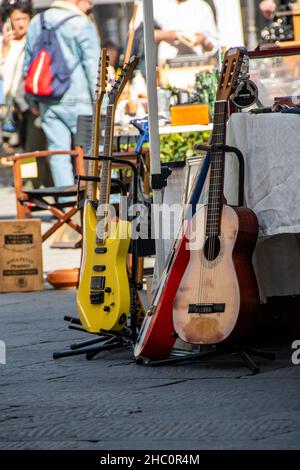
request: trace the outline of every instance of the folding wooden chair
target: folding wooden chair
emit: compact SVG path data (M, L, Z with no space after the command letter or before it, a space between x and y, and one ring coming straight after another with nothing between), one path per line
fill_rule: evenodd
M77 185L60 187L50 187L35 189L25 189L23 186L21 171L21 161L30 158L41 158L59 154L63 158L66 156L71 156L74 162L75 173L79 175L84 175L83 150L82 146L76 146L74 150L66 151L39 151L30 153L16 154L6 159L13 162L13 168L14 186L16 198L17 218L22 219L36 211L48 210L57 219L53 224L42 236L42 241L45 241L63 225L66 224L74 230L80 235L82 234L82 228L77 222L73 220L75 214L80 210L77 206ZM79 199L84 197L85 187L81 187L79 191ZM71 201L59 202L59 198L69 196ZM73 242L62 244L66 247L76 247ZM50 202L46 199L50 197L54 198L54 202ZM76 243L77 247L80 242L80 238Z

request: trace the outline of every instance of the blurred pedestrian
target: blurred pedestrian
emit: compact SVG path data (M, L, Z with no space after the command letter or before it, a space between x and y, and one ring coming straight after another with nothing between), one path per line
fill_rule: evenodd
M276 1L274 0L261 0L259 3L259 8L265 19L269 20L273 18L276 10Z
M92 7L92 0L57 0L52 3L50 7L44 14L46 28L52 28L60 25L55 32L64 58L71 72L71 80L70 85L61 98L48 98L38 97L38 110L36 106L36 96L28 95L34 113L40 112L43 129L47 137L49 150L70 150L72 143L72 137L76 132L77 116L82 115L92 115L92 104L97 76L97 67L100 50L99 39L96 28L88 15ZM55 186L66 186L74 184L73 168L69 157L55 155L50 158L50 166ZM41 32L41 14L34 16L29 28L26 43L23 73L25 77L33 59L33 52Z
M22 71L24 59L26 35L33 10L31 0L4 0L1 4L1 17L3 22L1 56L0 67L3 80L3 87L5 107L8 111L12 121L10 124L11 128L11 132L15 130L18 131L18 145L25 151L33 151L44 147L46 142L44 135L36 119L30 110L29 105L26 99ZM4 118L4 125L10 125Z
M153 0L153 7L155 26L155 41L158 45L158 60L162 63L179 55L193 54L199 56L210 56L215 54L218 49L218 35L213 10L205 0ZM143 12L140 4L134 24L137 32L143 20Z

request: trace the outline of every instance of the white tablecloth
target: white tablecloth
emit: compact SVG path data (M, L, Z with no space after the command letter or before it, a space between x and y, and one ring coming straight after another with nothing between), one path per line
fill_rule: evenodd
M245 202L257 215L259 222L261 236L268 236L285 233L300 233L300 116L296 115L275 113L271 114L253 115L244 113L232 114L228 123L227 136L227 144L238 147L242 152L245 159ZM232 193L230 186L232 179L232 173L236 173L236 166L229 164L227 168L227 182L225 191Z
M228 123L227 134L227 143L240 149L244 155L245 163L245 204L257 214L260 227L259 239L253 259L262 300L270 296L300 295L300 140L300 116L288 114L271 114L253 115L246 113L232 114ZM229 204L237 204L238 166L235 159L231 156L226 156L225 194Z

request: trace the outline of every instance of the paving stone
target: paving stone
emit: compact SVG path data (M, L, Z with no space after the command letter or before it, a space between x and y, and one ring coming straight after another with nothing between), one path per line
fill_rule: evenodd
M71 343L88 338L82 333L68 329L62 316L76 313L75 291L58 291L48 288L44 292L19 294L0 294L0 339L5 341L7 346L7 364L0 367L0 449L147 449L300 449L300 367L291 364L291 344L257 344L262 349L276 352L276 361L257 359L262 372L254 376L237 357L229 356L207 359L196 362L153 368L136 365L130 348L100 353L92 362L80 356L53 361L52 352L66 349ZM50 268L76 265L78 252L51 249L45 245L46 265Z

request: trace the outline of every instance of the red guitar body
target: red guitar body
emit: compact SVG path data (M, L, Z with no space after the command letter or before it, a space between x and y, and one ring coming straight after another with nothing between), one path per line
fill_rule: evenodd
M174 345L176 339L173 321L173 304L176 293L190 260L190 252L188 249L188 240L185 235L180 240L178 246L174 251L175 255L172 261L172 258L159 281L162 288L157 292L155 297L158 301L156 306L155 299L151 306L147 312L134 350L134 354L136 358L140 357L152 360L164 359L168 357Z

